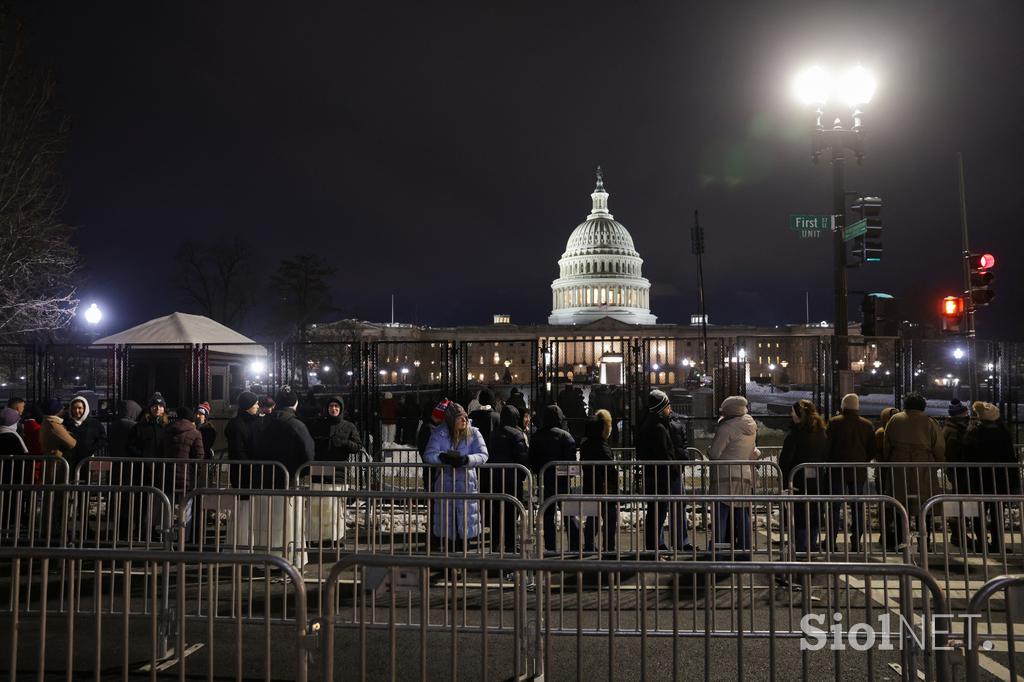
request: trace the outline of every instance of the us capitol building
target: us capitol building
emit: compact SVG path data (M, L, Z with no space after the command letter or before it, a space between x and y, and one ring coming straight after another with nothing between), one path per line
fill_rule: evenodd
M429 368L441 364L435 354L443 344L465 344L468 378L475 383L528 383L533 368L543 361L554 368L562 382L619 385L624 379L623 363L628 361L631 348L642 346L651 385L681 385L694 374L708 374L737 361L736 354L745 360L744 374L748 377L770 377L779 382L809 383L816 336L831 335L831 327L788 325L769 327L708 325L708 368L704 368L699 315L692 315L689 324L659 324L651 309L650 282L642 274L643 261L628 230L609 212L608 196L599 167L589 215L571 233L558 263L558 276L551 284L552 308L546 324L515 324L507 314L496 314L491 324L441 328L347 320L315 325L309 340L316 342L380 342L377 361L382 384L436 381Z

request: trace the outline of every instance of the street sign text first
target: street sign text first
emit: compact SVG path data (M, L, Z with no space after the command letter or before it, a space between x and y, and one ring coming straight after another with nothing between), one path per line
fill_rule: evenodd
M812 230L821 231L834 229L834 221L832 215L813 215L791 214L789 217L789 229L797 231L807 231Z

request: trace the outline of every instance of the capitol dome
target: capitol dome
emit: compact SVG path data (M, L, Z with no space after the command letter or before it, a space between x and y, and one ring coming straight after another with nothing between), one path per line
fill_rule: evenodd
M596 188L592 194L592 210L584 222L577 226L570 236L565 251L559 261L559 278L552 282L553 306L549 321L551 325L584 324L606 317L632 324L655 324L656 318L650 311L649 296L650 282L642 276L642 261L627 230L608 210L608 194L604 188L602 172L598 167Z

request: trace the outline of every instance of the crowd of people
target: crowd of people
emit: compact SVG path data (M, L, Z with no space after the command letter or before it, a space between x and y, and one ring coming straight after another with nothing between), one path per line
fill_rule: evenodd
M424 489L454 494L434 504L431 529L435 544L461 549L480 535L485 517L494 545L509 554L517 553L516 511L508 501L493 501L482 516L479 501L458 494L496 492L524 499L524 470L510 466L481 480L476 468L485 463L519 464L540 478L544 500L568 492L568 480L549 463L581 460L583 494L614 495L620 491L616 470L598 464L612 461L616 418L607 407L596 405L571 429L561 402L580 412L575 393L541 409L537 425L523 394L516 389L502 402L486 387L465 407L447 399L422 408L408 397L403 405L386 393L381 413L385 443L400 441L413 443L428 466L423 469ZM842 467L873 462L930 463L1016 463L1012 438L995 405L979 401L970 406L953 399L943 428L925 414L926 400L913 392L905 397L904 409L886 408L876 425L861 415L858 395L844 396L839 413L826 420L812 400L797 400L788 411L791 423L778 460L785 481L792 477L794 493L843 495L854 499L867 491L866 467ZM116 419L105 425L90 413L89 400L77 395L65 405L57 399L43 399L26 413L26 400L12 397L0 414L0 455L50 455L64 458L72 470L84 459L102 453L114 458L200 460L214 457L218 441L209 403L168 411L163 395L155 392L144 409L132 399L121 402ZM236 398L237 414L226 423L223 440L228 461L278 461L293 475L305 462L350 460L365 447L356 426L346 419L343 398L331 396L321 410L314 400L300 411L299 395L287 385L271 397L244 391ZM644 542L647 550L693 550L684 507L659 498L683 493L682 468L670 463L692 458L685 416L674 413L667 393L652 389L637 433L635 459L645 463L643 492L652 498L646 505ZM759 460L758 427L743 396L728 396L721 404L707 459L730 464L711 465L710 494L743 496L754 494L756 467L739 463ZM599 517L562 517L570 549L615 551L618 538L618 505L602 500ZM795 506L793 535L797 552L815 551L824 544L834 551L844 505L834 504L824 514L803 505ZM894 467L880 478L880 492L894 496L915 518L922 502L933 494L933 480ZM751 548L752 532L749 504L717 504L714 541L742 551ZM953 477L975 492L1004 494L1020 490L1019 472L1003 476L958 466ZM546 505L542 523L544 549L555 550L558 534L555 505ZM851 550L859 551L865 533L863 503L852 504ZM800 464L833 464L841 474L811 477ZM902 528L895 524L887 530L888 543L900 544ZM989 546L999 547L994 533Z

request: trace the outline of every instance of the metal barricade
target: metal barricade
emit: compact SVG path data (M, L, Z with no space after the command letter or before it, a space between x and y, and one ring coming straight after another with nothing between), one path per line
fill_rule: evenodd
M208 680L233 670L238 679L256 674L267 679L307 680L308 639L305 586L294 567L277 557L261 555L101 549L23 548L0 550L0 566L10 566L10 572L0 575L0 590L6 591L11 610L0 614L1 631L6 632L7 648L0 647L0 664L9 669L11 678L61 676L67 679L106 678L116 673L124 679L143 673L155 680L157 673L178 668L175 676L182 680L203 670ZM213 579L206 584L206 599L212 602L214 587L221 587L225 598L217 605L235 627L229 628L211 616L204 621L186 619L188 601L199 597L185 590L186 567L202 566ZM245 567L259 569L267 576L262 589L248 594L240 576ZM247 598L261 604L262 614L257 623L247 622L244 608ZM280 604L291 604L296 616L281 625L272 617ZM174 648L166 650L160 644L171 630ZM177 583L167 583L168 565L176 568ZM22 661L31 657L31 668Z
M947 594L953 609L960 610L989 581L1005 573L1024 572L1024 536L1020 525L1024 508L1024 496L976 495L939 495L928 500L919 512L918 527L922 529L919 541L919 563L934 575ZM1010 610L1010 603L1001 599L994 612L991 603L985 613L966 611L978 615L981 636L1007 637L999 624L993 621L993 614ZM964 629L954 632L957 637L964 637Z
M610 450L615 461L632 461L636 460L636 448L632 447L612 447ZM689 446L685 449L691 460L696 461L707 460L706 452L697 447Z
M276 555L295 565L306 581L323 583L331 564L351 554L369 554L446 556L452 554L507 557L526 556L532 540L526 510L519 499L499 493L343 491L230 491L201 489L187 495L196 518L204 521L192 531L199 551L244 552ZM186 545L187 526L179 521L182 546ZM201 583L205 577L196 574L194 580Z
M904 507L888 496L754 495L743 496L687 495L579 495L557 495L544 501L537 512L537 557L620 559L707 560L756 559L766 561L911 561L910 545L893 546L885 543L882 529L889 523L909 533L909 521ZM862 517L880 519L880 527L864 526L859 537L853 538L854 528L835 528L829 521L834 504L845 504L860 510Z
M67 484L69 480L69 467L67 461L60 457L23 455L25 456L6 456L0 457L0 485L8 484L27 485L58 484Z
M290 485L289 473L284 465L276 461L227 460L223 459L208 460L149 458L92 457L84 460L77 465L74 472L74 481L85 484L128 485L151 485L163 489L172 500L179 499L190 490L196 488L236 488L287 489Z
M727 489L735 478L735 485L751 490L751 494L782 494L784 481L781 470L776 463L760 460L679 461L643 460L639 461L578 461L550 462L544 465L538 475L538 497L542 501L556 494L618 491L631 494L663 492L670 494L710 494L720 485Z
M973 594L967 608L967 613L972 615L964 644L967 656L967 682L980 682L982 670L999 679L1008 680L1018 680L1017 641L1015 637L1017 623L1021 617L1024 604L1024 575L1000 575L989 580ZM991 604L992 598L1001 593L1003 608L995 610ZM992 616L993 612L1003 615L1003 621L997 629ZM980 631L980 621L986 621L988 629L984 635ZM998 655L998 660L990 651Z
M904 680L950 678L945 634L927 615L948 612L941 589L926 571L908 564L840 563L529 560L500 561L474 557L397 557L360 555L347 557L333 567L324 590L324 642L322 680L332 682L338 669L357 679L644 679L671 674L671 679L805 679L888 678L895 672ZM339 580L350 573L355 583L351 600L340 612ZM515 575L510 591L487 577L497 570ZM436 588L431 572L449 575L449 582ZM499 608L510 614L507 622L494 615ZM369 610L376 605L380 619L370 620ZM477 611L471 619L461 612L468 607ZM385 589L365 585L379 583L383 575ZM778 587L779 578L788 578L787 587ZM598 591L584 590L583 585L598 585Z

